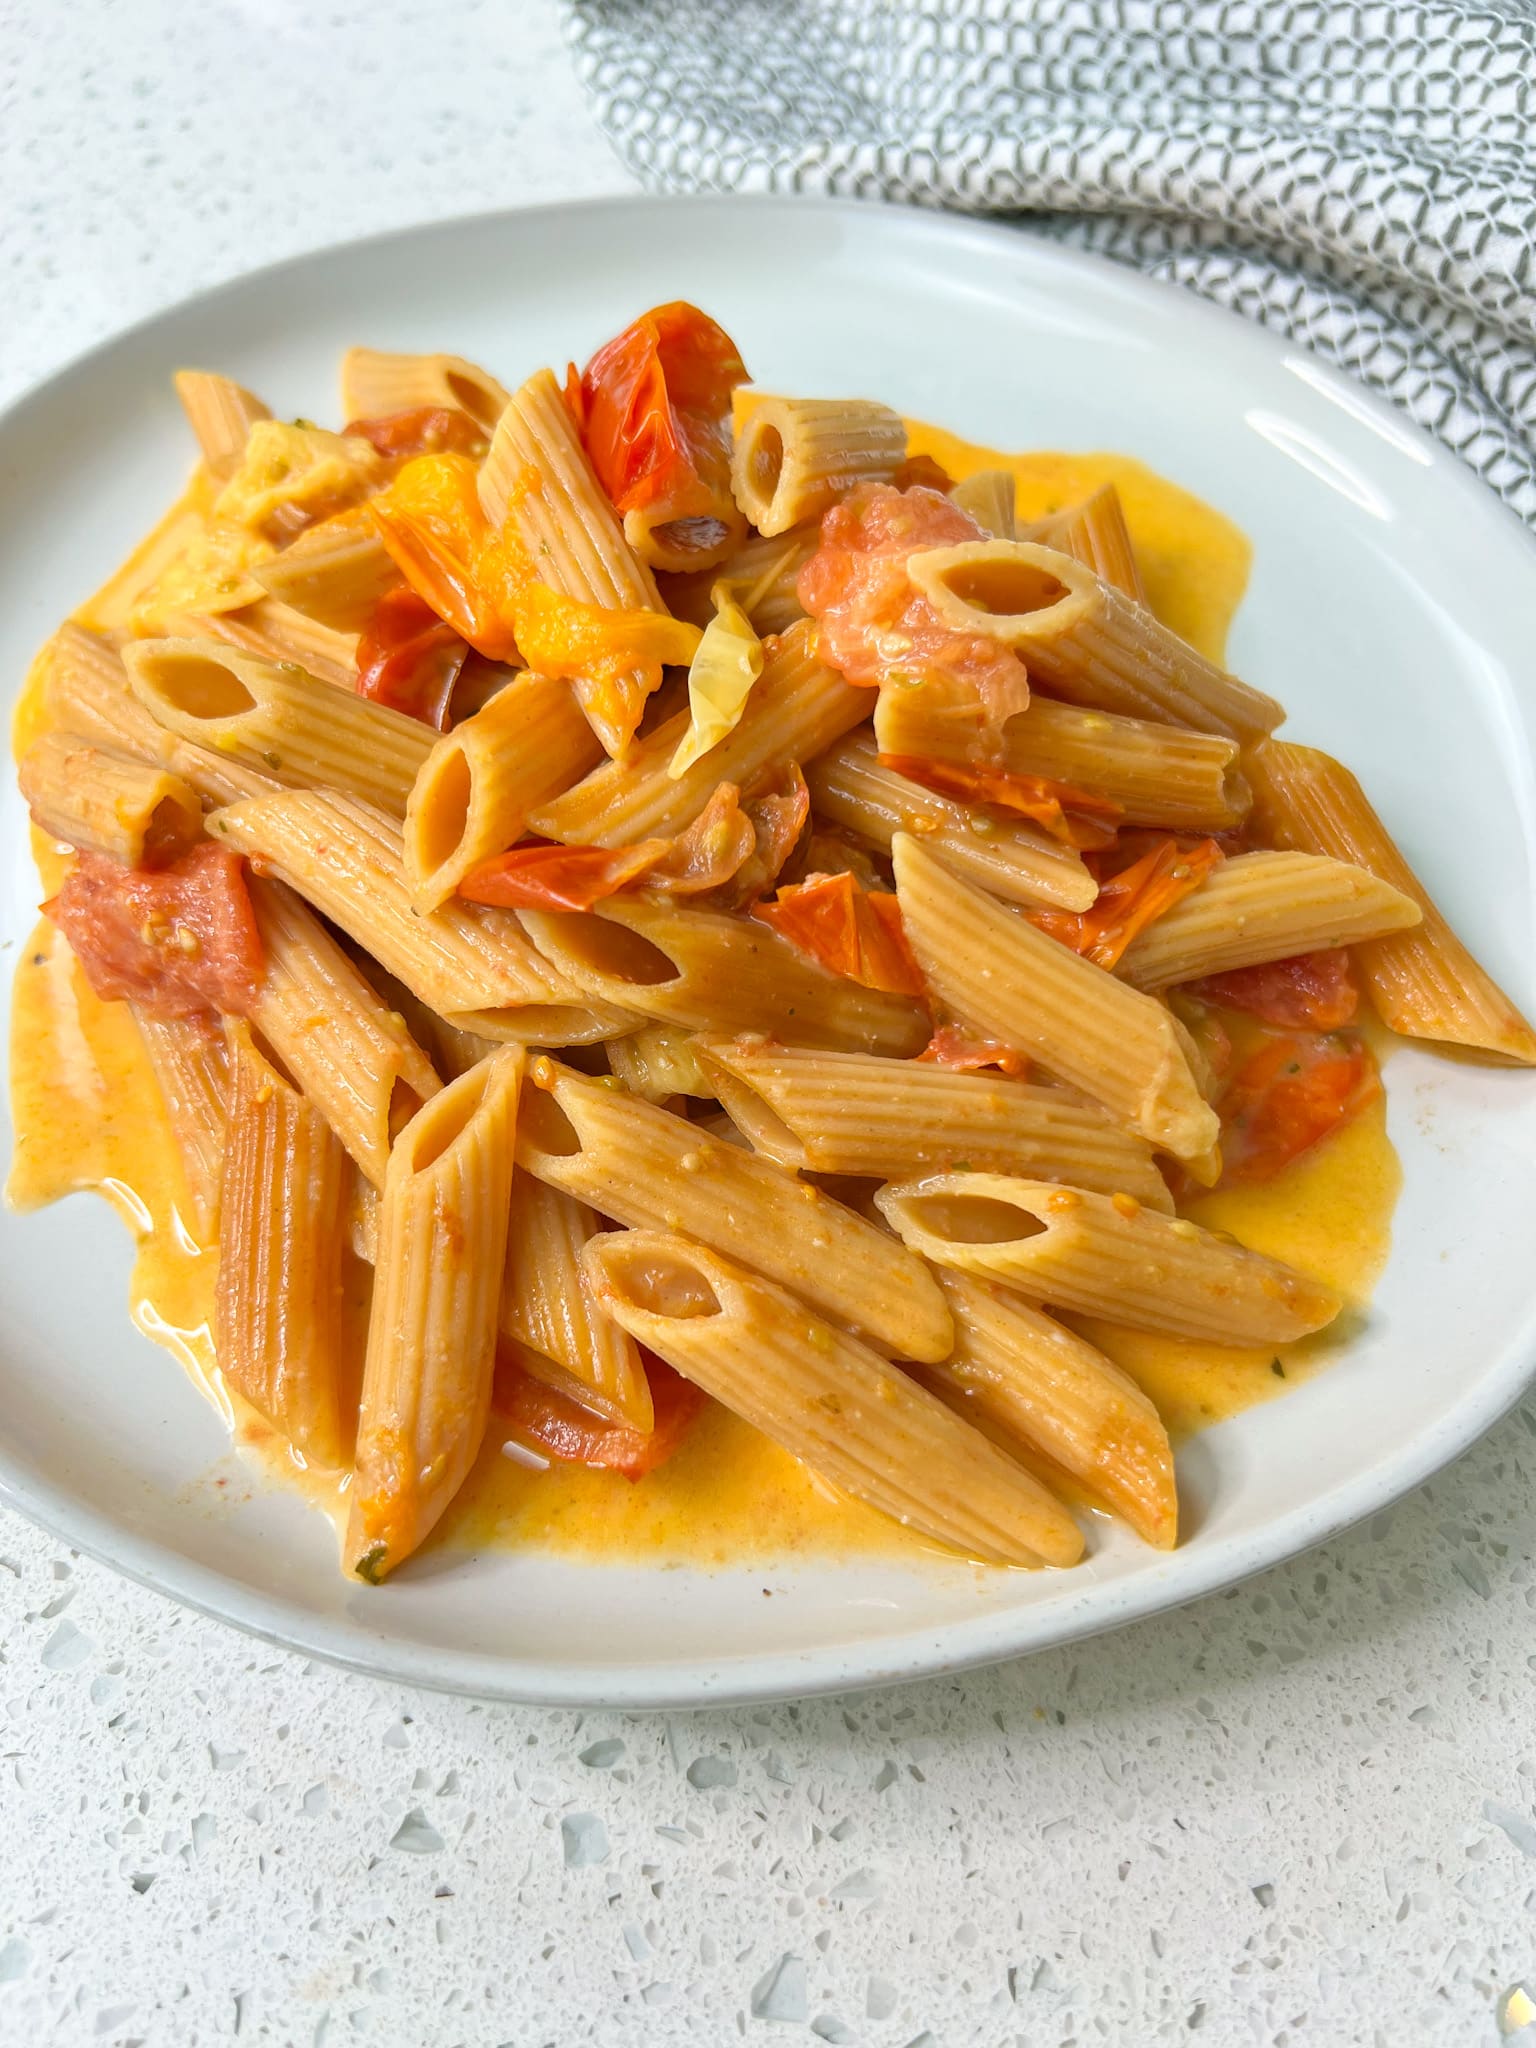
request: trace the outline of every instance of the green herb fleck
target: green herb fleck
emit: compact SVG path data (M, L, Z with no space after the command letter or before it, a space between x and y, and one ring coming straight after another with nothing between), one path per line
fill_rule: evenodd
M1272 1359L1271 1370L1274 1375L1282 1379L1287 1377L1284 1366L1280 1358L1277 1356Z
M387 1544L379 1542L369 1548L358 1560L355 1566L356 1575L370 1585L381 1584L381 1573L387 1557Z

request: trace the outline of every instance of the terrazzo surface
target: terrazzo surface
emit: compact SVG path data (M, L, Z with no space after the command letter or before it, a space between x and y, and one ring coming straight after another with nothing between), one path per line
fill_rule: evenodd
M1536 1406L1522 1408L1435 1484L1338 1542L1182 1614L987 1674L807 1705L676 1716L493 1709L376 1684L269 1650L123 1582L13 1517L0 1514L0 2048L195 2048L222 2041L429 2048L798 2040L913 2048L1270 2044L1270 2048L1536 2048ZM205 6L6 0L0 21L0 395L9 395L95 339L205 283L335 238L467 208L628 188L583 107L547 4L312 6L279 0Z

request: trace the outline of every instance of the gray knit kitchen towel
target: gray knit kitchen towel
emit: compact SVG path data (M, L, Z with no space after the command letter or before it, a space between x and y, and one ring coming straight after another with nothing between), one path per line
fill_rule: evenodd
M663 190L808 192L885 197L985 214L1031 215L1030 227L1179 283L1305 344L1394 401L1459 455L1536 527L1536 0L888 0L567 0L567 21L579 71L616 148L646 184Z

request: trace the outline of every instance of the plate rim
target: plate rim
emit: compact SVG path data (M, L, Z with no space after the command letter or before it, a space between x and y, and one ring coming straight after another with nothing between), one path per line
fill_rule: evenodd
M283 1649L353 1672L444 1694L528 1705L685 1709L815 1696L942 1676L1052 1649L1173 1610L1297 1557L1392 1504L1457 1459L1512 1409L1536 1378L1536 1299L1533 1294L1523 1318L1471 1390L1407 1448L1362 1469L1317 1500L1298 1504L1250 1533L1222 1538L1207 1554L1180 1551L1101 1591L1095 1612L1069 1597L1032 1611L1013 1609L876 1639L730 1657L706 1670L696 1659L570 1665L416 1642L371 1628L356 1616L322 1616L278 1594L262 1592L99 1510L95 1503L29 1470L0 1429L0 1502L67 1544L148 1590ZM1274 363L1299 357L1390 443L1417 442L1444 486L1476 500L1483 518L1492 510L1536 557L1536 536L1485 481L1403 412L1312 350L1180 286L1009 223L884 201L773 193L662 195L633 192L474 211L401 225L306 249L184 295L94 341L21 390L0 411L0 450L23 417L102 359L201 308L333 258L453 233L572 216L740 212L813 212L986 249L1026 245L1034 262L1091 279L1113 279L1134 296L1180 303L1180 316Z

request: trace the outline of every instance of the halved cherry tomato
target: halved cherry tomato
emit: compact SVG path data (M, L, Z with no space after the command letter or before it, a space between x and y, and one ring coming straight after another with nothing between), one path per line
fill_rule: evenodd
M645 873L655 860L657 847L669 843L655 840L620 849L550 843L524 843L480 864L461 881L458 894L469 901L512 908L586 912Z
M619 514L662 505L667 520L711 516L721 504L730 506L731 394L749 375L734 343L719 325L688 302L670 302L643 315L596 352L578 378L574 363L567 374L566 398L600 482Z
M1037 909L1026 913L1034 925L1107 970L1113 970L1135 937L1201 884L1224 856L1214 840L1206 840L1186 852L1171 835L1134 862L1102 882L1094 906L1083 912Z
M1354 1020L1360 999L1347 950L1336 948L1294 956L1213 976L1188 986L1186 992L1200 1000L1251 1014L1267 1023L1287 1029L1334 1030Z
M428 453L451 452L462 453L480 459L489 447L484 429L463 410L445 407L425 407L349 422L343 430L344 435L362 437L368 441L379 455L391 459L404 459Z
M1266 1182L1346 1124L1380 1093L1379 1075L1374 1058L1356 1033L1290 1033L1268 1039L1234 1074L1218 1104L1222 1125L1223 1186Z
M470 648L411 587L403 586L382 596L358 638L356 689L360 695L430 725L440 732L446 729L452 692Z
M652 1352L643 1353L653 1403L655 1424L649 1434L603 1420L563 1393L549 1387L529 1373L507 1347L498 1351L492 1399L495 1417L514 1441L561 1462L615 1470L633 1482L653 1471L675 1452L706 1406L708 1397Z
M937 673L971 686L985 711L985 723L996 729L1029 703L1029 682L1021 660L999 641L950 626L910 580L906 566L913 553L983 538L980 526L939 491L919 485L903 490L883 485L858 486L823 518L818 548L801 569L796 585L801 604L819 623L818 654L853 685L902 687Z
M751 913L824 968L874 989L922 997L926 991L924 979L905 938L896 897L887 891L862 891L850 872L808 877L802 884L781 887L773 903L759 902Z
M104 1000L133 999L158 1018L212 1018L217 1014L246 1014L258 996L264 973L264 952L238 855L204 840L168 867L155 871L131 870L97 853L81 853L56 896L41 907L67 939L95 993Z

